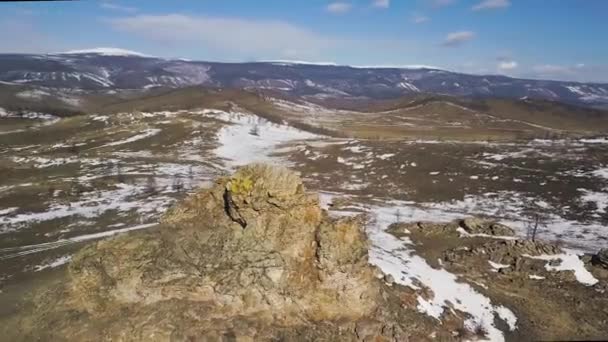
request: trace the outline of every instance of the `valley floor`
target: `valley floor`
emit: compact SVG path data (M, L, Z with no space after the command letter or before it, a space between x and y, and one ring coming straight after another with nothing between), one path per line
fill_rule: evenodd
M538 222L538 239L560 242L567 250L559 270L572 270L583 289L598 282L576 255L596 252L608 243L608 139L543 140L491 143L480 141L392 141L332 138L271 122L243 110L230 112L209 109L187 111L128 113L108 116L91 115L60 119L52 117L12 118L0 127L0 296L0 304L23 296L23 289L60 271L70 260L72 254L88 242L131 231L154 227L162 213L177 200L241 165L256 162L282 163L301 172L308 188L321 193L321 201L333 215L369 214L368 234L372 243L369 261L394 277L396 283L418 289L432 289L433 297L417 296L417 306L421 313L439 319L446 315L448 306L468 314L467 324L470 329L480 324L491 340L514 338L519 325L518 310L504 300L496 301L483 286L465 281L419 251L417 243L406 237L399 238L386 232L391 223L425 221L446 222L475 215L492 218L515 229L524 238ZM0 315L11 315L10 308Z

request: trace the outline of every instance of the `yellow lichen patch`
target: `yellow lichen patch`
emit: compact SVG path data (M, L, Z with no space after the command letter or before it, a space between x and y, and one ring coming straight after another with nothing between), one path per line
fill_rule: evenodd
M249 194L253 188L254 184L253 180L248 176L242 176L244 177L233 178L228 184L228 190L232 193L236 195L243 194Z

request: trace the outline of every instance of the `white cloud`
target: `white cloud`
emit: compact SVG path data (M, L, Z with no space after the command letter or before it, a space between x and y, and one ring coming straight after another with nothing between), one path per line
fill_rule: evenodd
M102 2L100 5L101 8L109 10L124 12L131 13L136 12L138 9L134 7L125 6L112 3L108 2Z
M492 9L505 8L510 6L511 5L510 0L484 0L479 3L473 6L472 10L476 11Z
M475 38L475 33L471 31L460 31L456 32L448 33L443 43L444 46L455 47L455 46L459 46Z
M604 83L608 82L608 65L590 65L580 63L572 65L542 64L534 66L527 72L521 76L541 79L547 79L571 81Z
M411 21L416 24L421 24L429 21L431 19L428 17L423 15L417 14L416 14L412 16Z
M265 20L233 17L195 16L179 14L151 15L141 14L102 20L131 44L124 46L130 49L145 51L161 57L173 57L177 56L207 60L234 62L261 60L293 59L312 61L335 61L340 63L360 65L385 64L416 64L422 61L431 64L437 61L426 58L423 47L429 43L417 39L347 36L315 31L306 27L279 20ZM90 42L95 45L108 44L103 42Z
M373 0L372 2L372 6L378 8L383 8L385 9L390 7L390 0Z
M159 44L167 46L186 47L196 46L200 49L213 50L221 55L240 56L247 56L251 58L275 58L299 56L303 58L317 58L320 52L336 44L335 40L300 27L283 21L242 19L236 18L222 18L203 16L190 16L178 14L169 14L165 15L137 15L129 17L116 18L107 20L114 29L133 34Z
M533 67L533 71L538 73L541 74L571 74L572 72L572 68L567 66L554 65L548 64L544 64L542 65L538 65Z
M498 69L503 72L509 71L517 68L518 67L518 63L516 61L508 60L503 60L505 61L501 61L498 65Z
M327 5L326 10L331 13L336 14L342 14L348 12L352 9L352 5L350 3L344 2L334 2Z

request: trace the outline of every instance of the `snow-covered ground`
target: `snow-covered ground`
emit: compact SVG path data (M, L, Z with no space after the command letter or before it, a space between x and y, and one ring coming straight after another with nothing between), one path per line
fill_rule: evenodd
M27 90L16 94L16 96L20 98L36 100L40 100L47 96L51 96L51 94L45 91L35 89L37 90Z
M56 259L44 264L38 265L35 266L34 271L37 272L47 269L51 268L55 268L65 264L69 263L71 259L71 256L67 255L66 256L62 256Z
M581 253L573 250L565 249L565 253L553 255L527 256L528 258L550 261L560 261L558 265L553 266L548 263L544 267L549 271L572 271L579 282L585 285L590 286L596 284L598 281L585 267L584 263L579 257Z
M161 129L155 128L151 128L145 130L138 134L130 137L123 140L115 141L108 143L100 147L108 147L122 145L130 143L150 137L151 137L161 132Z
M56 122L59 118L56 116L50 114L34 112L16 113L11 112L4 109L4 108L0 107L0 118L15 118L22 119L39 120Z
M392 204L371 206L368 211L372 215L369 225L366 230L372 244L370 251L370 263L380 267L385 274L390 274L400 284L419 291L422 286L431 290L433 294L428 298L418 295L418 311L440 320L443 313L451 308L457 309L470 315L464 324L473 332L476 326L482 326L487 333L487 338L492 341L504 341L504 333L494 325L495 320L500 319L512 330L517 329L517 318L512 311L504 306L493 304L489 298L483 295L466 283L458 281L457 276L443 269L437 269L432 267L421 257L415 254L412 246L412 242L407 238L400 239L385 231L389 225L395 222L396 214L403 208L397 203ZM323 193L321 197L321 204L327 208L327 204L337 194ZM336 215L343 215L343 213L337 210Z
M221 129L217 136L219 147L213 152L220 157L226 160L229 165L233 167L248 164L254 162L266 162L271 161L271 154L281 145L292 141L318 138L320 136L297 129L287 125L276 124L254 115L242 113L231 113L220 111L206 111L205 114L230 123Z
M41 244L0 249L0 260L27 255L75 243L97 239L154 226L157 216L176 200L171 195L171 177L191 175L195 180L194 187L212 179L216 173L230 171L241 165L257 162L288 163L272 155L279 150L283 152L301 148L303 140L306 146L316 147L340 145L344 152L359 157L339 156L332 160L356 170L364 170L372 161L396 162L399 169L416 168L418 164L412 161L395 161L395 153L376 153L367 147L348 140L326 138L285 125L272 123L250 113L204 110L200 111L140 113L145 120L173 120L183 114L206 116L226 123L217 133L211 144L216 144L210 155L195 149L200 141L184 141L174 154L179 157L179 163L140 161L158 157L158 153L143 149L136 151L112 151L104 159L78 158L82 171L77 180L86 183L108 176L114 176L113 171L102 174L97 166L112 165L126 158L138 158L139 164L122 166L121 175L150 177L158 191L156 195L145 195L147 185L141 182L119 183L105 190L85 193L78 199L69 203L53 202L42 212L26 212L14 207L0 209L0 233L6 233L35 223L70 217L82 219L79 224L85 225L107 212L115 211L119 215L133 214L142 218L142 224L130 226L106 226L103 230ZM503 332L495 326L496 319L501 320L512 330L517 328L517 317L506 307L498 305L450 272L432 267L421 257L416 255L409 239L399 239L384 230L399 217L401 221L450 221L473 215L486 215L500 218L502 222L516 229L520 235L525 235L527 222L521 219L525 203L534 202L545 210L549 204L509 191L465 196L462 200L420 203L390 199L375 199L373 205L366 207L353 206L352 211L333 211L333 215L349 215L368 210L372 218L367 229L371 242L370 262L393 276L397 283L416 289L429 288L434 294L429 297L418 296L418 308L421 312L437 319L451 307L469 314L466 324L472 331L481 324L491 341L504 340ZM583 223L566 220L556 214L547 214L547 228L540 233L543 238L560 238L565 240L569 237L591 250L603 245L599 237L605 236L605 227L599 223ZM563 255L535 257L548 261L558 258L563 261L557 266L546 266L552 270L572 270L580 282L590 285L594 280L582 267L576 251L569 251ZM36 168L45 168L75 162L75 158L49 158L37 156L11 157L17 163L30 163ZM130 137L107 143L101 147L115 147L162 135L162 128L152 127L131 133ZM595 201L601 210L606 210L608 203L604 193L581 189L580 201ZM520 151L484 155L484 159L495 161L529 155L537 152L528 146ZM362 179L343 177L340 183L344 190L360 190L373 185ZM36 266L34 270L39 271L59 266L69 262L71 256L65 255ZM334 196L344 196L340 193L321 192L320 200L325 207ZM304 149L307 158L314 161L322 156L318 151ZM92 116L91 121L109 124L113 118L108 116ZM606 166L600 166L592 175L608 178ZM438 170L428 172L434 179L446 173ZM403 143L437 144L446 142L424 141ZM19 185L11 185L0 189L12 192ZM303 104L302 111L315 110ZM480 178L473 174L471 181ZM52 148L61 148L63 144L58 144ZM218 157L225 165L218 165ZM547 142L539 141L534 143L541 145ZM67 226L63 229L68 232L71 228Z
M45 211L37 212L28 212L16 214L12 212L0 216L0 235L15 230L21 229L34 223L54 220L67 217L95 218L109 211L115 211L119 213L129 212L134 210L138 215L144 216L152 214L159 214L165 211L172 202L173 204L173 199L161 196L153 198L136 198L145 190L143 185L135 185L118 183L115 189L87 193L77 200L67 203L52 203Z

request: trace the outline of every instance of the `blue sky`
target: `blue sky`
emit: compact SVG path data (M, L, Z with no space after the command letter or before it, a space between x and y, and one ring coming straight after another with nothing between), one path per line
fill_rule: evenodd
M604 0L276 0L239 0L111 1L107 0L30 3L0 3L0 52L52 52L99 47L117 47L162 57L180 57L198 60L229 61L274 60L296 60L356 65L428 65L463 72L584 81L608 82L608 1Z

